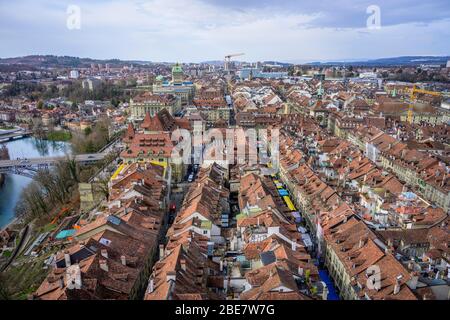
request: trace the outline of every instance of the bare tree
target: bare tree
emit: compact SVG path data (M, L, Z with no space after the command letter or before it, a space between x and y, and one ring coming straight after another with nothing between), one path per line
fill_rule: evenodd
M5 278L4 280L4 276L0 273L0 300L10 300L11 298L7 284Z

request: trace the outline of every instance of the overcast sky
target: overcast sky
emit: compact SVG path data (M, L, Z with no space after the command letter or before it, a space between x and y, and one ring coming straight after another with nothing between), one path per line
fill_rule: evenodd
M371 0L367 1L347 0L122 0L0 0L0 57L9 57L33 54L48 54L100 58L114 58L134 60L194 62L210 60L221 60L225 54L244 52L246 56L238 58L247 61L272 60L292 62L362 59L410 55L450 55L450 0ZM77 16L67 14L68 5L77 5L81 11L80 29L68 29L67 20ZM380 7L380 29L367 28L367 21L374 11L367 13L367 9L371 4Z

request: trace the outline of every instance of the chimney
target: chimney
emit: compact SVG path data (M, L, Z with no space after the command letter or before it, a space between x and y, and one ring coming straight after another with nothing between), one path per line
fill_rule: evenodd
M400 289L400 284L398 280L396 280L396 285L395 283L393 294L396 295L399 293Z
M159 255L161 261L163 259L165 254L164 246L165 245L161 244L159 246Z
M147 291L148 293L152 293L154 290L154 280L152 277L149 282L148 290Z
M125 255L122 255L121 257L121 261L122 265L126 266L126 259Z
M99 261L100 267L103 271L108 272L109 270L108 263L107 265L107 260L103 259L102 259Z
M176 272L172 271L168 271L170 272L167 272L166 276L166 280L167 282L172 281L176 281Z
M292 251L296 251L296 246L297 244L295 239L292 239L291 244L291 249Z
M362 248L363 247L365 242L364 239L360 239L359 242L359 248Z
M399 293L401 285L400 280L401 280L403 276L401 275L400 275L396 277L396 282L395 282L393 294L395 295Z
M223 260L220 260L220 270L222 273L223 269Z
M298 268L298 274L301 276L303 276L304 272L304 270L300 265Z
M416 290L418 282L419 277L417 272L411 272L411 278L407 283L407 284L411 290Z
M101 256L105 258L106 259L108 259L108 253L106 249L101 249Z
M181 259L180 262L181 269L184 271L186 271L186 261L185 259Z
M66 268L69 268L67 267L71 266L71 262L70 255L66 253L65 255L64 253L65 263Z
M62 276L60 276L59 281L59 286L61 289L64 288L64 277Z

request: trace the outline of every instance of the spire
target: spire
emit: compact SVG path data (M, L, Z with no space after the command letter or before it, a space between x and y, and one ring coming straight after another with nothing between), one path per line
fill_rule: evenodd
M135 130L133 125L130 121L128 124L127 132L127 136L129 139L133 139L135 134Z
M144 118L142 125L141 123L141 128L145 128L150 126L152 121L151 117L149 112L146 112L146 114Z
M149 112L147 112L143 122L142 121L141 128L147 131L155 132L164 131L164 127L157 113L155 116L151 117Z

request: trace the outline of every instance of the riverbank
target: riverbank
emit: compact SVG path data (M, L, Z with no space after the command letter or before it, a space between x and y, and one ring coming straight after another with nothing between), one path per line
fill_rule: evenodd
M9 158L13 159L20 158L32 158L65 156L67 154L71 154L71 148L69 143L65 142L55 142L37 139L33 137L28 137L26 138L9 141L5 144L8 149L9 154ZM3 186L0 190L0 229L2 229L13 221L16 213L15 210L17 204L20 203L21 195L22 191L33 181L28 177L17 174L6 174L4 178Z
M0 226L0 231L2 231L6 229L13 230L20 230L21 228L20 222L18 218L16 217L14 217L10 222L5 225L1 227Z

